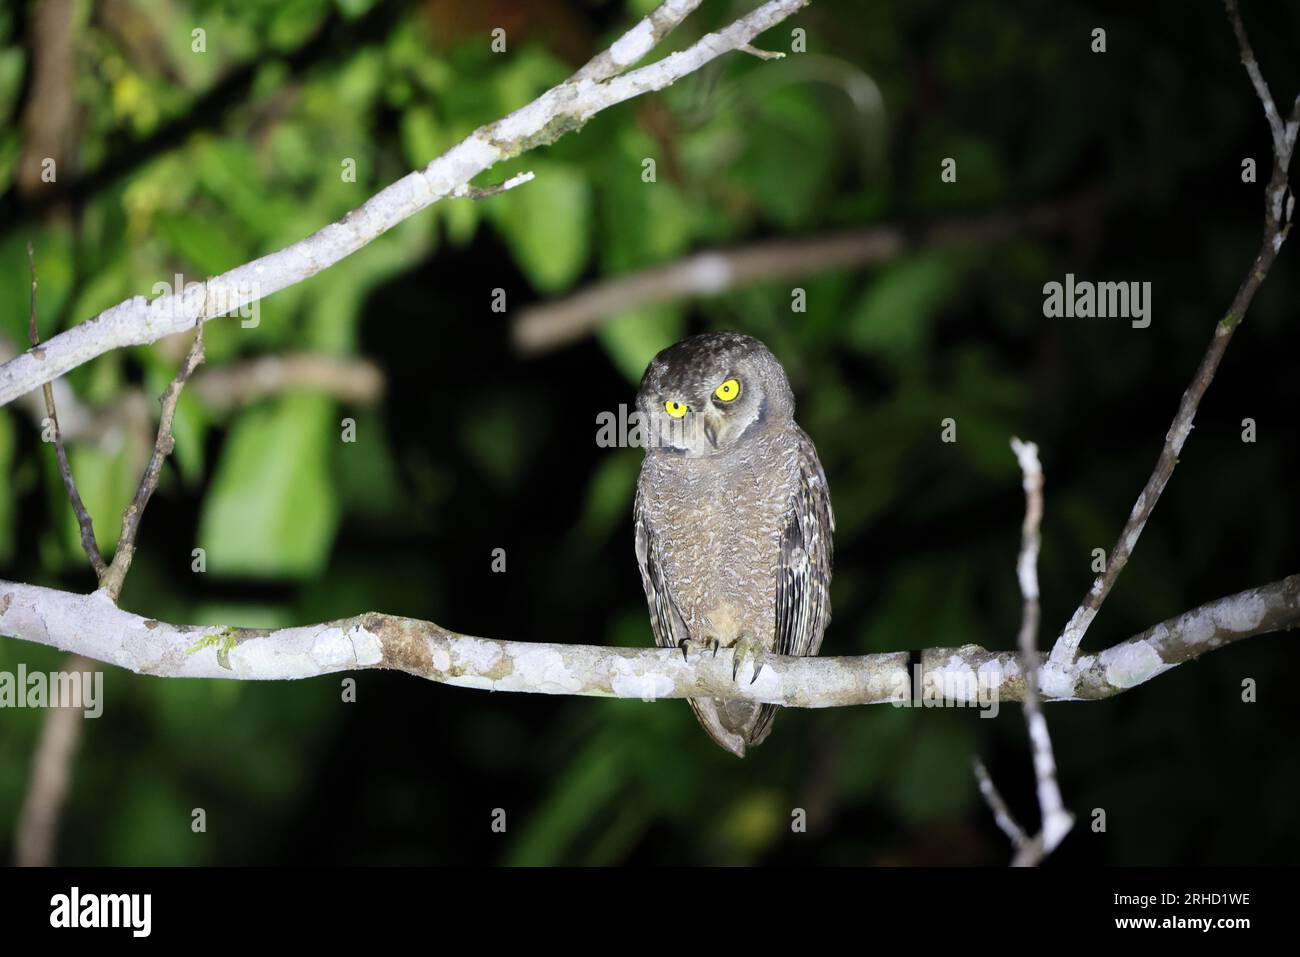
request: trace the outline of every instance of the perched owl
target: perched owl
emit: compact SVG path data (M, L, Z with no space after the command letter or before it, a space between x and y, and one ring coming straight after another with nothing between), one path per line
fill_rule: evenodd
M782 365L760 341L744 334L725 332L692 336L660 352L647 366L636 400L648 434L635 503L635 549L657 645L689 652L734 648L733 677L759 654L816 655L830 616L833 516L826 479L812 442L793 419L794 399ZM689 699L700 723L718 744L739 756L769 735L777 706L739 701Z

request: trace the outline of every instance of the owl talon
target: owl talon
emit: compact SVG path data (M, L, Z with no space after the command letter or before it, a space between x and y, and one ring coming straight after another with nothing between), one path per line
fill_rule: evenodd
M733 657L733 682L737 681L741 667L747 663L751 666L752 674L749 684L753 684L757 679L760 670L759 657L763 654L763 650L757 641L751 637L745 635L732 645Z
M711 649L713 657L716 657L721 644L717 638L710 638L703 641L687 638L683 638L677 644L677 648L682 652L684 661L689 661L689 652L692 646L699 646L701 650L700 653L707 649Z

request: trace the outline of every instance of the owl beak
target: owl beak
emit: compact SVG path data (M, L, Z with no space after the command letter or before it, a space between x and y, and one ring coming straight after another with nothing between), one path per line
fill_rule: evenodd
M714 449L718 449L717 432L717 423L710 418L706 417L703 422L702 429L706 438Z

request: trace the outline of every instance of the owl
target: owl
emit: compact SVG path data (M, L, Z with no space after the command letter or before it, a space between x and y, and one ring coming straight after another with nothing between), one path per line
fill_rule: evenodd
M834 520L826 479L812 441L794 421L794 399L783 366L759 340L730 331L687 337L656 355L646 370L636 398L646 436L646 451L635 496L635 550L657 645L716 655L719 648L733 648L733 679L762 652L809 657L818 653L828 620ZM770 733L777 705L694 698L688 700L704 730L722 747L741 757Z

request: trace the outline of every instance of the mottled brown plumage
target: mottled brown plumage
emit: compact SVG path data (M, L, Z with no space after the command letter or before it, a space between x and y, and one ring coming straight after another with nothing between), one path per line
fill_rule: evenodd
M656 641L661 646L707 651L712 645L736 649L738 662L765 651L799 656L817 654L830 613L829 594L834 523L826 481L812 442L793 420L794 402L783 367L759 340L737 333L714 333L688 338L655 356L647 369L636 400L650 435L637 489L635 512L636 551ZM705 730L723 747L742 757L747 747L761 743L770 731L776 706L693 698L690 703ZM739 393L732 399L719 398L718 389L731 381ZM665 403L679 403L687 409L679 418L668 413Z

